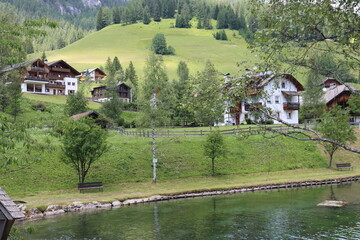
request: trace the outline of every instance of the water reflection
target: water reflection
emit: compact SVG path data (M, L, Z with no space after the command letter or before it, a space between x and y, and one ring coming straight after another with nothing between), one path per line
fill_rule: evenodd
M359 215L360 205L360 183L291 190L285 190L269 192L262 192L192 199L186 199L135 206L121 208L109 211L101 211L85 213L69 214L49 219L26 223L35 227L35 233L24 238L29 239L155 239L360 239L360 219ZM317 203L329 200L346 200L351 205L341 208L316 207Z

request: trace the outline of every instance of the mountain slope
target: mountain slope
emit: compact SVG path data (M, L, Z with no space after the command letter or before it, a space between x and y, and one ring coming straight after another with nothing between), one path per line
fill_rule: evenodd
M45 52L49 61L59 59L63 59L68 62L80 71L86 68L97 67L104 64L108 57L118 56L123 67L127 67L132 60L138 74L142 75L143 70L147 56L151 53L150 48L152 39L156 33L163 33L166 38L167 44L173 46L176 52L174 56L165 56L164 60L167 67L170 78L176 78L176 69L179 61L185 61L190 69L191 73L195 73L202 70L207 60L212 61L219 72L235 74L239 71L252 66L256 61L256 57L247 47L247 43L234 31L227 30L229 41L219 41L214 39L212 34L218 30L188 29L183 29L171 28L176 20L173 19L165 19L158 23L153 22L149 25L145 25L141 23L126 26L116 25L112 25L97 32L93 33L78 41L62 49L49 52ZM245 65L237 66L237 62L248 62ZM29 57L38 57L42 54L38 53Z

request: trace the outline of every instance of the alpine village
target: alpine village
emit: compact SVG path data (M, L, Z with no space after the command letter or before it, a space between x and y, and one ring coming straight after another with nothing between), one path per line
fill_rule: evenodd
M355 0L83 0L0 0L0 240L41 239L95 240L142 239L360 239L360 2Z

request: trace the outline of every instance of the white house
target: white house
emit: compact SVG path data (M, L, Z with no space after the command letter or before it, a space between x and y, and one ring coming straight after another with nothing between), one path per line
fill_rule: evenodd
M238 102L236 107L227 108L224 115L224 123L228 125L237 125L242 123L246 123L247 118L254 120L255 116L251 112L251 107L250 103L256 103L265 106L271 110L273 116L291 124L298 124L298 114L300 107L300 92L304 90L302 84L290 74L282 74L276 75L271 72L267 72L250 78L254 78L254 84L251 88L255 90L254 93L250 100ZM258 90L262 90L264 97L259 96L256 92L261 92ZM273 123L279 123L276 119Z

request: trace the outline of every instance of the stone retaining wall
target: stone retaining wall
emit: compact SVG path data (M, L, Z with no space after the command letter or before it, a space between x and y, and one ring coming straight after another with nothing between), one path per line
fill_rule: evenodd
M200 192L192 192L179 194L157 195L145 198L129 199L123 201L103 202L94 201L90 203L73 202L72 204L63 206L59 205L50 205L43 211L38 210L40 209L35 208L27 210L25 205L22 204L17 206L23 211L26 217L24 220L44 217L67 213L68 212L77 212L98 209L105 209L118 208L121 206L141 204L145 203L168 200L186 198L204 197L209 196L240 193L281 189L290 189L294 188L318 186L333 184L338 184L350 182L360 181L360 176L356 177L342 178L330 180L314 181L292 182L281 184L260 185L237 188L225 190L219 190Z

